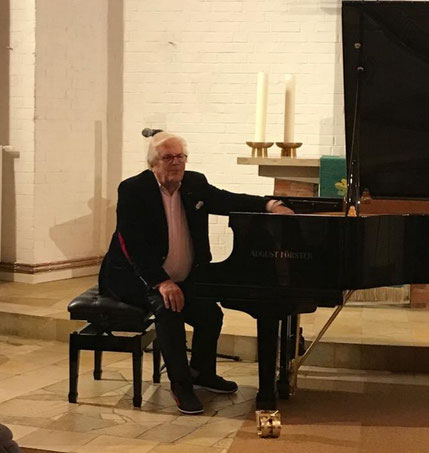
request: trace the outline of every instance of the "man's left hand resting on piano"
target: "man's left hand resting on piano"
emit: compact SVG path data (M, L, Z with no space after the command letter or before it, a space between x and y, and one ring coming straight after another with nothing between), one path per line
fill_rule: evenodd
M294 211L286 206L284 203L279 200L270 200L267 204L266 208L267 212L273 213L276 214L284 214L289 215L294 214Z

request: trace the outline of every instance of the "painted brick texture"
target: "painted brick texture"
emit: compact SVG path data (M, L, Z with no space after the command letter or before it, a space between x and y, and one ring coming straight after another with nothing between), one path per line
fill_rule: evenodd
M100 235L105 219L104 204L102 199L103 187L103 161L106 157L107 51L107 3L103 0L73 0L39 0L37 4L36 45L36 85L35 89L36 107L35 127L36 131L35 186L35 237L34 250L36 263L48 262L99 255L105 251L101 248Z
M2 261L34 264L59 261L103 254L105 247L106 201L103 197L106 182L103 178L106 157L107 61L107 3L103 0L73 0L28 0L24 2L11 2L10 25L10 143L19 153L19 158L7 159L5 166L2 248Z
M143 127L162 128L181 135L188 141L190 152L189 168L206 174L211 183L229 190L263 195L273 193L273 180L258 176L256 167L236 165L236 157L251 155L245 142L253 139L254 130L257 71L266 71L270 76L266 140L281 141L283 133L284 75L292 72L297 78L295 139L302 142L301 156L344 153L344 136L340 0L242 0L238 1L182 0L118 0L123 6L123 65L113 88L109 73L119 55L111 54L109 22L117 17L108 14L112 3L104 0L27 0L23 2L11 2L11 97L10 142L21 153L7 184L16 189L14 222L3 219L2 261L45 262L89 256L103 252L112 227L112 221L106 229L106 209L110 220L114 215L115 191L118 181L146 169L146 143L140 133ZM211 241L215 260L225 259L233 245L226 218L212 217L211 222ZM108 149L107 116L115 92L115 101L124 103L115 112L117 149ZM280 155L274 148L270 155Z
M20 153L20 158L16 159L7 154L3 163L3 184L2 253L3 261L10 261L33 262L34 258L33 242L34 238L34 155L35 151L34 136L34 95L35 73L35 0L29 0L25 2L10 2L10 15L9 112L9 141Z
M274 1L270 0L214 1L130 1L125 1L124 100L124 129L123 178L133 174L145 167L145 146L139 132L144 127L161 128L183 135L189 143L190 153L189 168L205 173L213 184L229 190L263 195L273 193L272 179L258 177L256 168L236 165L236 156L247 156L251 150L244 143L253 139L254 131L257 71L266 71L270 77L266 141L280 141L283 135L284 75L293 72L297 79L295 139L304 143L300 151L301 156L344 153L344 133L340 14L340 1L304 0ZM224 218L212 218L211 243L216 261L225 258L231 248L232 239ZM280 154L274 150L271 155Z

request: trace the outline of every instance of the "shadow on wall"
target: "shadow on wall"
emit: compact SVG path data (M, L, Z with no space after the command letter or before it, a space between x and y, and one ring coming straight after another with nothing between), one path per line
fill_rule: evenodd
M1 242L2 248L1 261L12 263L16 261L17 248L16 239L16 195L15 172L15 159L18 155L14 152L0 152L3 156L2 183L2 217Z
M114 216L114 207L113 202L108 199L103 197L103 138L102 121L98 120L94 122L94 178L93 197L88 201L88 205L92 213L56 225L50 229L50 236L60 250L65 259L84 258L103 255L105 250L104 245L106 241L106 219ZM77 250L81 250L80 256L77 256ZM85 244L80 243L85 240Z
M123 73L124 45L123 41L124 29L124 0L108 0L106 45L107 51L107 67L106 132L106 152L103 154L103 121L94 121L94 196L87 203L93 213L54 226L50 230L50 236L60 250L67 259L75 258L76 249L74 245L76 240L91 241L93 245L87 246L85 250L92 251L92 256L104 255L115 227L115 209L117 193L117 189L122 177L122 151L123 131L122 127L123 111Z
M122 177L122 157L123 135L122 123L123 121L123 76L124 44L123 40L124 34L124 4L123 0L109 0L108 7L108 26L107 45L108 49L107 88L107 154L106 187L106 197L111 203L116 204L117 193L117 189ZM105 224L101 241L102 250L106 250L110 241L110 236L115 228L115 213L113 207L105 209Z
M54 226L49 229L50 237L62 253L65 259L86 258L94 257L104 255L104 250L100 248L100 226L94 223L99 216L99 212L105 212L107 216L114 216L115 208L113 203L105 198L97 198L93 197L88 202L91 213ZM90 246L86 246L85 249L88 253L84 256L76 256L77 244L78 240L93 244Z

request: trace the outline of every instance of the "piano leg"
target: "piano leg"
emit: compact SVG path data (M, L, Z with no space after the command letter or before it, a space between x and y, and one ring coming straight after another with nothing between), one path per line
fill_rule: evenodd
M271 318L262 317L257 318L258 344L258 348L259 390L256 399L256 408L259 410L269 410L277 408L277 401L275 383L278 342L279 320Z
M280 399L289 399L294 390L291 386L291 374L293 371L291 368L291 364L296 354L297 346L296 342L300 342L300 336L296 334L299 332L299 319L297 315L291 315L281 321L280 350L280 357L279 378L277 382L277 387Z

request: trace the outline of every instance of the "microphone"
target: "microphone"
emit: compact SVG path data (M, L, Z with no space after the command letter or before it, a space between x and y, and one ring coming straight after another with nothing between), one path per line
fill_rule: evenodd
M145 137L151 137L155 135L160 132L162 132L164 131L160 129L156 129L146 128L142 130L142 135Z

